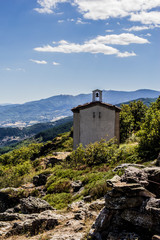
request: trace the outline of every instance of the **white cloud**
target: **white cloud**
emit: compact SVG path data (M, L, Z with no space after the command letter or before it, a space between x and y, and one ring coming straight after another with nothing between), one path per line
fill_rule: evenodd
M58 23L63 23L65 21L63 20L58 20Z
M9 67L7 67L2 70L9 71L13 70Z
M88 22L84 22L81 18L78 18L76 22L76 24L90 24Z
M14 68L6 67L1 70L8 71L20 71L25 72L25 69L23 68Z
M68 42L64 40L59 41L57 45L56 46L46 45L48 46L38 47L33 50L40 52L49 52L70 53L90 53L94 54L101 53L107 55L116 55L119 57L124 57L135 56L136 54L132 52L131 53L127 52L121 53L119 50L107 45L128 45L132 43L141 44L149 43L147 39L141 38L132 34L126 33L125 34L115 35L115 34L103 36L98 36L95 38L85 42L83 44L71 43Z
M40 13L52 13L54 8L56 8L57 4L60 3L68 2L78 8L79 12L81 12L84 18L95 20L102 19L107 19L111 17L115 18L120 17L124 17L132 15L131 20L134 19L133 13L137 18L137 13L145 12L150 11L155 8L160 6L160 0L37 0L37 2L40 6L40 8L38 8L34 9ZM149 24L150 24L156 21L160 22L156 19L155 21L155 16L151 16L150 12L149 12L150 16L150 19Z
M20 71L25 72L25 69L23 68L17 68L16 71Z
M152 29L155 27L153 26L134 26L130 28L125 28L123 29L130 32L133 31L140 31L145 30Z
M107 29L109 30L105 30L105 32L113 32L115 30L113 30Z
M43 60L36 60L30 59L30 61L38 64L47 64L47 62Z
M55 66L61 65L59 64L61 63L56 62L51 63Z
M160 12L156 11L147 12L143 11L139 13L135 13L131 14L130 20L136 22L141 22L143 24L160 24Z
M136 56L137 55L133 52L130 53L128 52L121 53L120 51L117 55L117 57L123 58L132 56Z
M76 19L70 18L72 19L68 18L67 21L70 22L74 22L75 20Z
M144 36L149 36L150 38L151 35L152 34L148 33Z
M59 3L65 2L68 0L37 0L37 2L40 6L40 8L35 8L34 10L40 13L44 13L49 14L53 13L53 8L55 8L58 2Z
M128 45L133 43L138 44L142 44L149 43L149 41L148 40L137 36L133 34L127 33L123 33L119 35L114 34L103 36L99 36L96 38L92 40L90 40L90 43L100 43L104 44L119 45Z

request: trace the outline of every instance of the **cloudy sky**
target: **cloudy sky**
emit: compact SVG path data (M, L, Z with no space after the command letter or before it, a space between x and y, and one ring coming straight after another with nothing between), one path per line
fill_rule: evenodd
M0 93L0 103L20 103L45 98L59 94L69 94L90 93L93 89L134 90L144 88L160 90L160 0L0 0Z

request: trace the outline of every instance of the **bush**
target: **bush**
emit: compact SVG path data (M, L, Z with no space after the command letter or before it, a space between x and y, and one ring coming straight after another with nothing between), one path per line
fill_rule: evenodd
M106 163L110 161L114 155L115 151L117 150L118 146L115 139L111 139L110 141L102 140L99 142L92 143L86 146L86 148L85 148L80 144L78 148L74 151L72 153L68 161L71 165L75 166L79 166L85 164L88 166L92 166L97 165L104 163Z
M69 180L70 179L65 178L67 179L63 178L65 179L61 179L57 181L52 183L47 189L47 192L50 193L63 193L61 192L69 193L71 184Z
M57 193L55 194L50 194L46 195L43 199L47 201L50 205L57 209L61 209L67 207L67 205L71 203L72 198L70 193Z

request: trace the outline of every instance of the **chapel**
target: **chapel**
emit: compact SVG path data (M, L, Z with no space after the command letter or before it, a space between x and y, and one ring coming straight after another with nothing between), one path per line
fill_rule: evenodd
M77 106L77 107L71 109L73 113L73 148L76 149L81 142L84 147L90 143L93 143L102 139L106 139L107 141L114 137L116 137L116 138L119 144L120 138L120 133L119 114L121 110L120 108L114 105L109 104L102 101L102 91L98 89L97 89L93 91L92 96L92 102Z

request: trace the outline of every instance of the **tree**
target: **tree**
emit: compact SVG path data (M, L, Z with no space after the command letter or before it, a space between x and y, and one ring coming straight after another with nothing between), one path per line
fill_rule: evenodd
M148 108L147 107L142 101L138 100L139 101L135 101L128 103L130 104L123 104L121 107L122 111L120 113L120 136L121 142L123 142L134 132L136 132L141 129L140 128L141 125L144 121L146 112Z
M156 101L156 102L151 105L146 114L145 121L142 126L141 129L138 134L140 138L139 147L139 155L147 160L151 160L157 158L158 154L160 151L160 96Z

